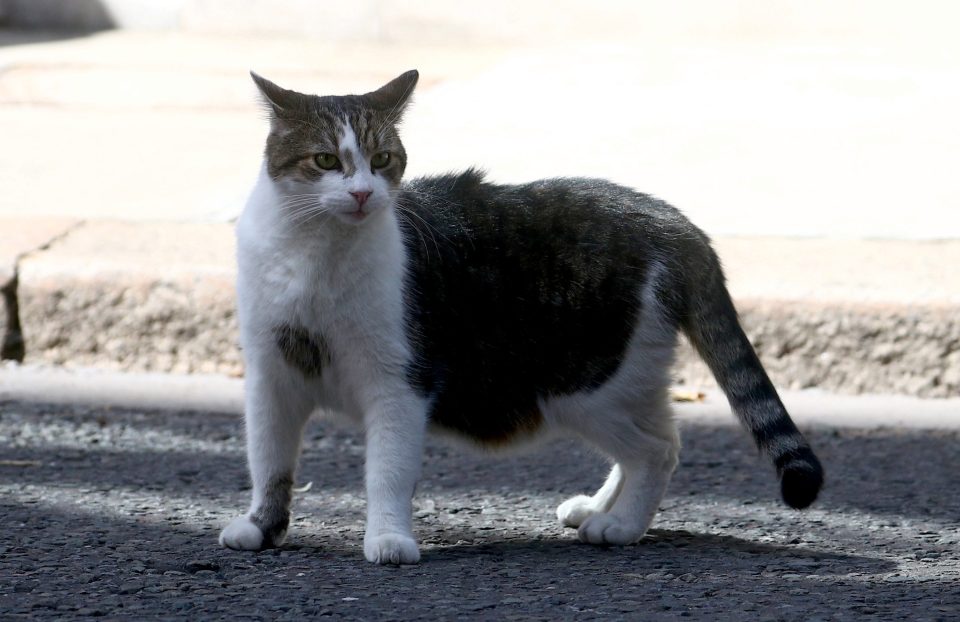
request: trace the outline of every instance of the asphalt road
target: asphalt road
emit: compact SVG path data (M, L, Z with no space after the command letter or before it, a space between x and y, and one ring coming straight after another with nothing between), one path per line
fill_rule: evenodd
M315 421L309 429L299 483L313 481L312 489L297 496L287 546L257 554L221 550L215 541L220 528L246 505L248 496L241 423L235 414L38 404L0 401L0 618L7 620L103 616L107 618L292 619L328 615L341 619L641 619L788 620L880 619L955 620L960 614L960 499L955 485L960 459L958 429L832 428L820 422L806 427L828 471L828 485L815 509L798 513L779 504L773 474L738 428L709 419L698 424L686 417L682 461L650 536L634 547L601 549L581 544L554 519L554 507L566 497L598 486L606 470L602 460L574 444L556 443L522 456L490 457L432 441L415 505L424 562L415 567L379 567L362 561L362 447L358 434Z

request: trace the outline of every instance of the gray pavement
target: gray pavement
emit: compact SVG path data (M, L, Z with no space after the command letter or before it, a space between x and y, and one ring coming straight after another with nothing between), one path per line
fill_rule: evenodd
M427 447L424 476L416 496L416 531L423 544L423 563L417 567L385 568L364 563L360 550L363 514L361 436L319 421L310 424L299 482L314 485L296 497L289 543L282 549L252 555L219 549L215 538L222 525L246 504L248 492L241 423L236 414L189 410L154 410L133 406L54 405L0 400L0 509L6 529L0 535L0 604L4 619L68 619L93 616L112 618L291 619L327 615L348 619L590 619L594 618L827 620L864 619L953 620L960 614L960 501L953 491L958 462L956 425L901 428L868 423L843 424L843 416L802 424L827 468L828 484L815 508L800 513L781 506L770 467L759 458L745 435L711 405L683 405L684 448L681 463L651 534L636 546L600 550L576 543L574 533L557 526L552 509L567 496L589 490L604 478L604 463L585 448L562 442L543 446L530 455L495 457L432 441ZM882 421L882 400L872 408Z

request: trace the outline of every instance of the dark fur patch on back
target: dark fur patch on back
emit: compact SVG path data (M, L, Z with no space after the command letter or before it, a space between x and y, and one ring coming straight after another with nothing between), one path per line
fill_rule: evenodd
M301 371L307 377L318 377L322 374L323 368L330 364L330 353L326 341L322 335L309 333L305 328L286 325L275 327L274 333L277 346L287 363Z
M657 200L601 180L549 180L517 186L487 184L472 170L463 174L420 179L406 185L402 194L400 216L410 261L408 288L410 339L416 344L419 359L408 372L414 385L432 400L431 422L488 443L499 443L535 429L541 421L538 398L598 389L619 367L640 311L640 293L652 261L661 256L655 236L677 212Z

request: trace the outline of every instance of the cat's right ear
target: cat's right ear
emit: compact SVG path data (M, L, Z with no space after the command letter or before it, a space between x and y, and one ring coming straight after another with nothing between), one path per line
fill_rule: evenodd
M250 70L250 75L258 88L265 104L274 120L290 116L302 110L308 97L297 92L283 88Z
M407 105L418 81L419 75L417 70L411 70L402 74L377 90L366 94L362 96L373 108L391 113L395 119L399 118Z

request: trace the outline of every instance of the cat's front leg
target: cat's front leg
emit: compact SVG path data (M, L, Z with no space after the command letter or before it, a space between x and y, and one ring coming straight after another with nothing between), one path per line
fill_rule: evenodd
M412 499L421 466L426 424L426 405L422 400L409 396L401 399L382 402L369 409L365 417L366 439L366 470L367 516L364 552L367 561L383 564L413 564L419 562L420 554L412 533Z
M252 501L249 511L230 522L220 534L219 541L222 546L238 550L260 550L282 545L289 523L291 495L304 426L313 407L303 387L288 370L282 374L282 363L276 362L272 374L265 369L249 368L246 387L245 415L248 461L252 484Z

